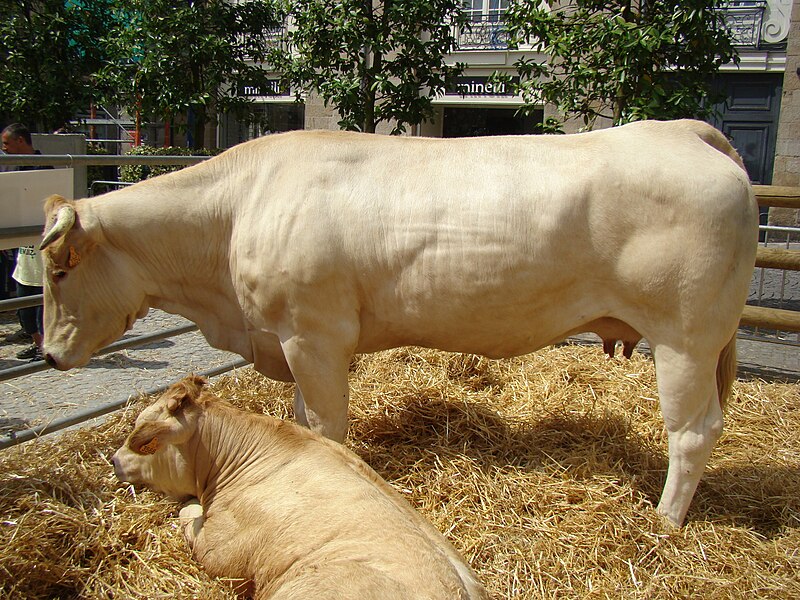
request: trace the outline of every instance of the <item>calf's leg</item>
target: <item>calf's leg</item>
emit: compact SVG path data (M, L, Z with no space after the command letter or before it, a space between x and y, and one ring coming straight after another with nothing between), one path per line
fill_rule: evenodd
M193 549L196 541L202 529L205 519L202 506L199 501L195 498L186 503L179 511L179 523L183 529L185 538L190 548Z
M195 499L183 507L179 514L180 522L184 527L184 533L193 555L204 567L210 575L232 579L234 593L240 598L253 598L255 589L253 580L247 575L248 563L248 553L253 551L252 545L242 544L238 534L242 533L240 525L232 514L223 510L217 512L213 518L207 521L204 517L202 507Z

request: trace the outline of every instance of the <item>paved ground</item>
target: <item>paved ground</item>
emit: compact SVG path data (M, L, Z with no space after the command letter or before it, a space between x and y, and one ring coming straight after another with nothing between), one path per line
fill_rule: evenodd
M0 383L0 437L5 432L41 425L75 413L123 399L171 383L192 372L198 372L238 360L240 356L210 348L199 332L195 331L139 347L94 358L86 367L67 372L60 372L51 369ZM154 332L190 323L183 318L152 310L147 317L136 324L129 336ZM0 370L28 363L15 358L15 353L29 345L23 342L0 343ZM19 329L14 313L0 314L0 340Z
M49 370L0 383L0 440L11 432L42 425L96 407L124 400L129 397L173 382L190 372L198 372L238 360L238 356L210 348L199 332L192 332L137 348L122 351L96 358L86 367L65 373ZM744 376L787 379L800 382L800 348L794 346L739 340L740 373ZM790 273L768 270L763 274L756 272L753 279L751 301L755 302L759 296L763 305L800 310L800 273ZM27 344L20 342L9 343L2 341L19 328L14 313L0 313L0 370L27 363L13 356ZM185 319L157 311L151 311L147 317L138 323L129 335L154 332L189 323ZM780 336L797 342L798 334L784 334ZM592 335L581 340L596 339Z

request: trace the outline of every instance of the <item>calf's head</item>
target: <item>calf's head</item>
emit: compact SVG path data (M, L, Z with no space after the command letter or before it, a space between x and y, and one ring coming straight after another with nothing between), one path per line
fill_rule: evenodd
M202 377L190 376L173 385L154 403L143 410L137 418L134 429L112 459L116 476L121 481L144 485L155 491L163 493L177 500L182 500L198 495L192 443L197 441L194 437L205 406L202 390L206 382Z
M47 225L41 246L44 269L44 333L43 354L51 366L64 370L86 364L93 353L117 339L148 311L145 296L138 278L134 262L124 252L108 243L99 224L88 210L81 211L80 203L70 202L59 196L52 196L46 201L45 208Z

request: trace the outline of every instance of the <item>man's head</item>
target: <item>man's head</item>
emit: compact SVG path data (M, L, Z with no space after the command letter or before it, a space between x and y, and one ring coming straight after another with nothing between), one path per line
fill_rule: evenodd
M30 132L27 127L20 123L16 123L6 127L2 132L2 148L5 153L10 154L34 154L34 150L32 146L32 140Z

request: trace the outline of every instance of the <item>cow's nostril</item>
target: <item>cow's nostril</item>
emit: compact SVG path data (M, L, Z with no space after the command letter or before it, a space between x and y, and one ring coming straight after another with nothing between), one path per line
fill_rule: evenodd
M57 368L57 363L56 361L50 353L46 353L44 357L45 362L51 367L56 368Z

